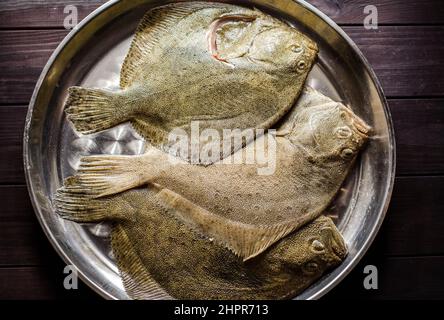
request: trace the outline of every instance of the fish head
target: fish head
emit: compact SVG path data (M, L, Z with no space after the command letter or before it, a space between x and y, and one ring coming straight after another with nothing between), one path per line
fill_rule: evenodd
M278 248L274 251L279 262L280 269L293 278L302 281L310 282L319 277L326 271L338 265L344 260L347 255L347 247L340 233L330 218L322 216L294 233L285 238L277 244Z
M352 162L368 140L372 128L368 125L348 107L340 103L329 100L318 104L301 104L293 121L294 123L290 135L290 139L294 145L301 146L303 150L307 153L311 162L326 165L332 164L336 165L341 164L346 166ZM306 94L302 99L310 98L310 94Z
M233 15L225 15L215 20L210 26L208 34L209 49L214 59L234 65L242 65L242 60L249 68L253 65L266 70L279 70L283 72L306 76L312 67L319 50L317 44L305 35L294 28L283 22L257 10Z
M314 129L314 138L316 139L317 151L327 159L335 162L338 161L345 163L352 161L357 155L369 138L370 127L348 107L338 102L335 107L325 106L325 109L321 107L318 113L314 112L310 120L311 125Z
M247 56L252 61L261 64L265 64L274 68L297 74L307 75L313 65L318 52L318 46L309 38L297 30L282 23L276 23L273 25L267 25L259 29L253 40Z

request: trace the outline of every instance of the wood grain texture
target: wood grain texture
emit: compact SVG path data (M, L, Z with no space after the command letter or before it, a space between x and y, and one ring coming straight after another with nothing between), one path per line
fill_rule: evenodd
M396 178L393 194L389 209L382 228L377 245L379 253L389 256L426 255L444 255L444 198L441 191L444 190L444 177L440 176L435 177L404 177Z
M379 254L386 256L415 255L444 255L444 234L440 231L444 230L444 220L442 216L444 209L444 198L435 191L444 189L444 177L403 177L396 179L395 189L387 217L379 236L380 240L377 245ZM9 266L50 265L57 259L54 251L46 239L35 217L25 186L18 186L14 187L4 186L0 188L0 202L3 208L0 212L0 265Z
M397 175L409 175L440 174L444 173L444 134L444 99L426 99L398 100L389 100L389 104L394 121L397 143ZM5 159L0 162L0 184L25 184L22 157L22 141L25 119L27 110L26 106L0 106L0 159Z
M21 265L25 266L36 265L50 265L59 259L55 251L50 247L49 242L38 222L33 210L26 187L22 186L2 186L0 189L0 203L2 203L2 208L0 212L0 266L12 266Z
M328 294L324 298L328 300L418 300L440 300L444 299L444 291L442 288L442 271L444 268L444 256L416 257L384 257L371 250L363 259L343 281ZM377 267L378 273L378 290L365 290L363 283L366 275L363 272L366 265L372 265Z
M385 93L388 97L406 96L410 97L419 96L444 96L444 64L442 58L444 54L444 27L427 27L395 26L393 27L381 27L377 30L366 30L356 27L344 27L345 31L356 43L372 66L381 83Z
M364 13L364 8L368 5L372 5L376 6L378 13L378 20L379 24L419 24L444 23L444 8L440 0L423 0L417 1L395 0L374 0L370 1L366 0L306 0L319 9L339 24L363 24L364 18L368 15Z
M45 27L50 28L56 27L63 28L65 19L67 14L64 10L67 5L71 5L77 8L79 22L90 13L101 5L107 1L105 0L72 0L68 1L62 0L52 0L48 1L44 0L29 0L25 1L7 0L2 0L0 3L0 28L34 28L38 27L43 28Z
M23 136L27 107L23 106L2 106L0 109L0 184L25 184L23 164Z
M382 84L386 95L390 97L444 96L444 64L441 59L444 54L444 27L382 27L376 31L369 31L359 27L345 27L344 29L356 42L370 62ZM37 80L51 54L67 33L63 30L18 30L13 31L0 31L0 67L3 71L0 75L0 104L27 104L31 96Z
M364 8L369 4L377 6L379 19L379 24L431 24L444 23L444 9L441 0L426 0L416 1L394 0L374 0L370 2L366 0L309 0L307 1L322 11L339 24L358 24L362 25L365 17ZM57 27L62 28L65 17L64 9L67 4L76 6L78 11L79 21L102 4L106 2L105 0L72 0L68 2L64 0L52 0L48 1L40 0L28 0L24 1L8 0L3 0L0 3L0 28L11 28L12 26L16 28L42 28L46 27L51 28Z
M63 30L41 30L37 31L0 31L0 68L2 71L0 74L0 104L16 104L20 103L24 104L28 104L39 76L53 51L68 33Z
M444 174L444 99L422 99L402 100L397 99L388 101L394 123L397 148L397 175L420 174Z

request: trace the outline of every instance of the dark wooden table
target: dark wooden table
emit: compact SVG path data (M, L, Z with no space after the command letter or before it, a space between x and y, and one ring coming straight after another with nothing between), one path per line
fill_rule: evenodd
M343 282L324 298L329 299L350 299L444 298L444 60L444 4L442 0L312 0L311 2L340 24L362 50L372 65L382 83L389 102L395 125L397 144L397 175L392 202L382 229L372 247L363 260ZM84 284L80 284L79 289L67 291L63 287L63 263L45 237L35 217L26 189L22 164L22 135L27 106L37 79L51 53L68 32L63 26L65 5L72 4L77 7L81 19L104 2L99 0L47 0L1 0L0 5L0 299L100 299ZM363 286L363 268L370 263L379 269L379 289L367 291ZM370 3L377 6L379 17L379 29L367 31L363 26L365 6Z

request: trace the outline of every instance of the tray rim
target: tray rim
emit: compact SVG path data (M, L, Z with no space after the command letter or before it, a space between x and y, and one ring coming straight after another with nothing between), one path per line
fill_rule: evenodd
M369 233L360 250L356 252L355 256L341 272L318 291L305 299L309 300L315 300L321 298L330 291L338 284L353 270L363 257L373 242L381 227L386 215L389 206L393 191L396 173L396 142L393 122L387 100L383 90L381 84L367 59L351 38L329 17L314 6L303 0L289 0L297 3L317 16L337 32L342 39L351 47L362 63L375 86L377 93L382 105L388 128L388 139L391 145L390 156L390 178L386 186L384 204L375 224ZM93 11L74 27L56 48L48 60L38 79L30 101L26 118L23 140L23 161L27 188L35 214L46 236L53 247L67 265L74 265L71 259L68 255L61 247L46 223L43 219L38 202L35 197L31 171L29 168L29 135L34 107L42 85L58 56L77 33L80 30L86 26L98 16L115 5L124 0L110 0ZM103 298L111 300L118 299L112 295L87 277L81 270L77 270L80 279ZM176 1L167 0L165 4ZM197 1L210 2L206 0L199 0Z

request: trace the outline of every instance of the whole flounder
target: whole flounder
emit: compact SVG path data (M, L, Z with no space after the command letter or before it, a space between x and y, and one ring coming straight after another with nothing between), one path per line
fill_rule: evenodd
M167 134L177 127L189 131L191 121L199 121L202 129L209 128L219 130L225 129L270 128L286 114L299 96L318 51L316 44L292 27L259 11L226 4L196 2L171 4L151 10L145 16L139 26L121 71L121 91L114 92L76 87L70 88L66 108L67 115L78 131L85 134L95 133L129 121L140 134L157 146L167 147Z
M200 236L176 217L181 214L177 212L191 205L182 206L183 198L171 206L165 206L165 192L154 186L150 186L99 199L90 199L80 198L71 208L72 212L64 217L79 222L88 222L109 221L114 222L111 239L113 251L127 294L134 299L282 299L294 297L330 269L336 266L345 258L347 250L344 241L330 218L320 217L297 232L291 234L276 243L260 255L244 263L230 251L214 242ZM75 184L75 177L68 180Z
M294 110L290 113L279 134L275 137L276 149L276 169L273 175L258 175L257 170L260 164L215 164L207 167L191 165L185 162L173 163L167 154L154 148L143 156L95 156L83 158L78 175L58 191L56 198L57 211L63 216L75 214L73 205L82 199L97 199L145 184L154 184L161 188L165 207L176 206L182 209L175 211L178 219L202 235L228 248L245 261L253 258L287 235L320 216L331 202L344 181L355 159L367 140L370 128L349 108L326 97L311 89L306 89Z

